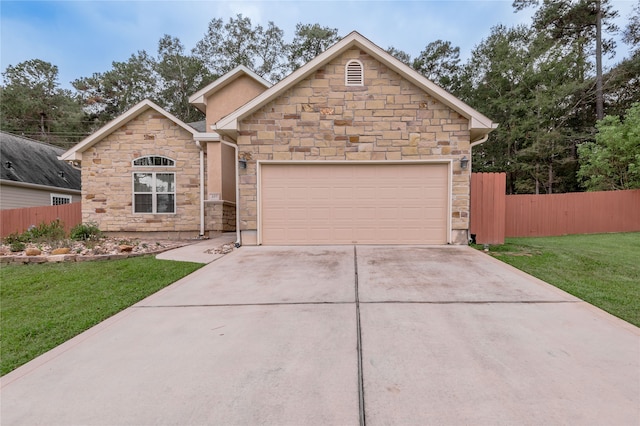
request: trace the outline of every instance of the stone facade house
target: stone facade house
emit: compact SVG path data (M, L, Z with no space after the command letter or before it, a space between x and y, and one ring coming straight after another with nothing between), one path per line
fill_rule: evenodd
M311 244L430 244L467 243L468 237L470 198L470 160L472 146L484 142L496 124L395 58L355 31L278 83L272 86L244 67L238 68L190 97L190 102L207 115L202 129L186 124L149 101L144 101L61 156L63 160L82 162L83 175L83 220L96 222L104 232L159 232L188 237L236 229L239 243L282 245Z

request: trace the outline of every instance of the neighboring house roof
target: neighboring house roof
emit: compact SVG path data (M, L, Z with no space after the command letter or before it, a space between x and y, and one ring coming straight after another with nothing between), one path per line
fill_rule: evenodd
M14 184L18 186L31 186L35 185L80 192L81 188L81 172L65 162L58 160L58 156L65 152L62 148L52 145L9 133L0 132L0 179L3 184Z
M192 127L199 132L206 132L206 120L202 120L200 121L187 123L188 125Z
M245 75L253 79L266 88L270 88L272 84L261 77L251 70L244 66L240 65L189 97L189 103L193 105L201 111L206 113L206 102L208 97L212 94L221 89L240 77Z
M279 96L285 91L294 86L317 70L349 49L356 47L364 51L430 95L469 120L471 142L479 141L498 126L488 118L394 57L358 33L354 31L309 62L243 106L220 120L216 124L216 131L230 135L235 139L237 136L238 122L256 111Z
M98 142L115 131L128 122L136 117L141 113L148 109L153 109L178 125L188 132L194 135L200 132L193 127L190 126L162 108L149 100L143 100L123 114L116 118L69 150L65 152L57 158L64 161L81 161L83 152L90 148Z

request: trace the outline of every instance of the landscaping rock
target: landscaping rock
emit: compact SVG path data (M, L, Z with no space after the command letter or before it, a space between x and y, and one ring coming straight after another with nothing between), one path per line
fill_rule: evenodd
M57 248L51 251L52 256L53 255L62 255L69 254L70 252L70 248Z
M52 255L47 257L47 261L50 262L70 262L75 261L76 257L75 255L64 254L61 254L57 255Z
M42 252L40 249L36 248L27 248L25 251L25 255L28 256L38 256L42 254Z
M121 253L131 252L132 251L134 247L130 245L120 245L118 248Z

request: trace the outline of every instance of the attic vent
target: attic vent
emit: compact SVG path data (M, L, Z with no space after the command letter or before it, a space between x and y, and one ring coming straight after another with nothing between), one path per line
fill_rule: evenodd
M345 73L345 86L364 86L363 69L363 65L360 61L356 60L351 60L346 64Z

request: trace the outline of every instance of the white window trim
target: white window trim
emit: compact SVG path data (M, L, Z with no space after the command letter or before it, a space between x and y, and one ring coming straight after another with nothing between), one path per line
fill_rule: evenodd
M364 86L364 68L363 63L359 60L353 59L349 60L345 66L345 86ZM353 64L357 64L359 67L359 81L354 82L352 77L356 75L354 73L350 73L350 68Z
M176 172L152 171L134 171L131 176L132 192L132 213L136 215L146 215L155 214L164 215L173 215L177 214L177 192L175 191L176 187ZM174 188L174 192L162 192L160 193L156 192L156 184L155 186L156 176L157 173L164 174L169 174L173 175ZM135 182L134 178L135 174L152 174L153 180L152 192L135 192ZM136 212L135 196L138 194L152 194L152 212ZM157 194L173 194L173 212L157 212Z
M139 157L133 159L131 163L132 167L141 167L145 168L152 167L175 167L175 160L169 157L164 156L160 155L148 155ZM135 162L142 159L147 158L153 158L155 157L162 158L170 161L172 163L168 165L153 165L155 164L147 165L136 165Z
M72 195L51 193L50 196L50 204L51 206L68 204L72 203ZM66 199L68 201L64 203L54 204L54 198Z

